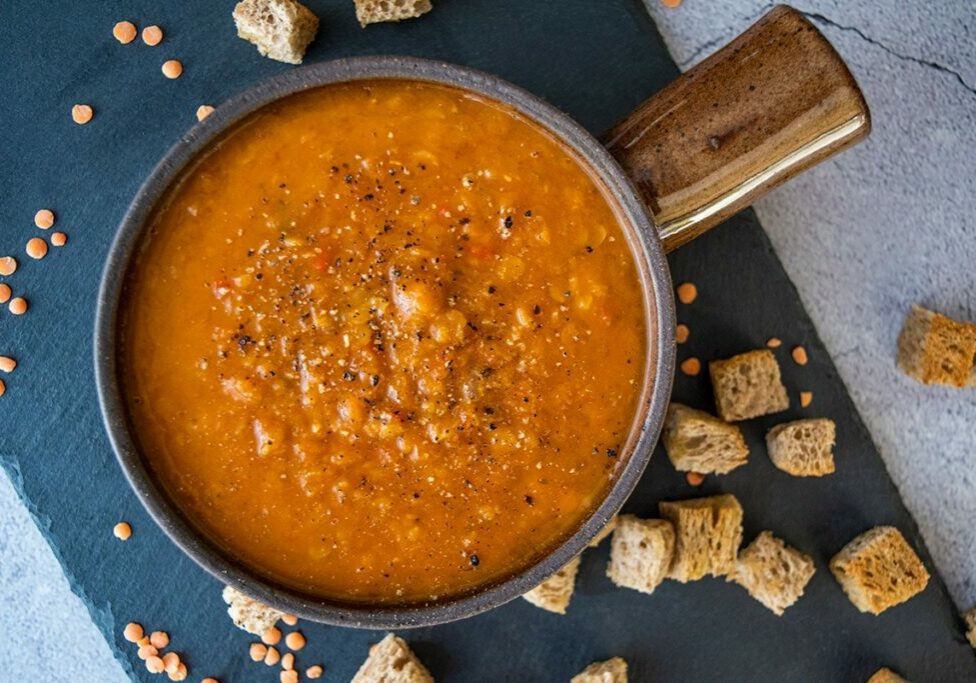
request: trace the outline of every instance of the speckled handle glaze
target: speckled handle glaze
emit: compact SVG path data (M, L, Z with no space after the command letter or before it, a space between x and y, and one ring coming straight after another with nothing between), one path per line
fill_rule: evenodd
M605 137L607 146L629 174L649 208L666 250L674 249L716 225L790 177L864 138L870 131L870 114L863 96L844 62L818 30L796 10L782 5L776 7L735 40L681 76L616 125Z

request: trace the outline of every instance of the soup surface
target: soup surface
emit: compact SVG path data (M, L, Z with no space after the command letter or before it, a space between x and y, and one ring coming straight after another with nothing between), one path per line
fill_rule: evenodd
M121 330L124 390L142 451L172 498L209 537L262 574L293 587L342 601L408 604L455 596L508 577L570 535L605 494L617 470L641 389L645 354L644 312L633 258L610 204L580 163L544 130L502 106L453 88L408 81L379 80L326 87L284 99L248 118L187 172L154 216L149 237L128 274Z

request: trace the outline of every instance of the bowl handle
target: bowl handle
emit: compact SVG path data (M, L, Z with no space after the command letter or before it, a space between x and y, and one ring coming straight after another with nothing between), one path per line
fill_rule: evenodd
M862 94L844 62L818 30L795 9L780 4L721 50L701 62L641 105L603 137L605 143L631 177L647 205L667 251L681 245L734 214L797 173L864 138L870 132L870 113Z

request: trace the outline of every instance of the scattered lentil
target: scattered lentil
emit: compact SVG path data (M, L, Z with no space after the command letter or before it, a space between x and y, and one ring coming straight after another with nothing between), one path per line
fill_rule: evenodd
M151 673L157 674L164 672L164 666L162 660L159 656L150 656L145 661L146 669Z
M705 475L697 472L688 472L686 475L686 480L689 485L696 487L701 486L705 479Z
M157 648L162 649L168 646L170 640L168 634L162 631L154 631L150 636L150 643Z
M5 303L11 298L12 292L10 286L5 283L0 283L0 304Z
M119 522L114 526L113 531L114 536L120 540L125 541L131 537L132 531L131 526L125 522ZM141 634L137 640L142 637ZM164 645L156 647L164 647ZM151 637L149 642L152 642Z
M16 367L17 363L13 358L5 356L0 356L0 371L5 373L9 373L13 372Z
M671 9L678 8L681 4L683 0L661 0L661 4L665 7Z
M6 386L4 381L0 379L0 396L3 396L5 392Z
M152 644L148 644L139 647L137 654L139 658L143 660L147 660L151 657L159 655L158 649L151 645Z
M252 661L258 662L263 660L267 654L268 648L262 643L250 643L249 651L249 655Z
M301 632L296 631L288 634L285 638L285 643L290 650L297 651L301 650L306 645L306 640Z
M120 21L114 25L112 33L116 40L123 44L127 44L132 42L136 38L137 32L136 26L132 22L126 21Z
M15 315L22 315L26 313L28 309L28 302L22 297L16 297L11 299L8 306L11 313Z
M276 626L270 626L261 636L261 641L267 645L277 645L281 639L281 632Z
M800 391L800 403L801 407L808 407L812 403L813 397L813 393L809 391Z
M165 672L171 673L177 670L180 663L180 658L178 654L174 652L168 652L161 657L164 664Z
M792 350L791 354L793 359L795 363L802 366L808 364L808 356L806 350L801 346L797 346Z
M214 111L214 107L210 105L200 105L196 111L196 117L198 121L202 121L210 115Z
M682 372L689 376L697 376L701 370L701 364L698 358L692 357L687 359L680 364L680 368Z
M123 634L124 637L127 641L135 643L143 637L144 633L142 626L136 622L131 622L124 627Z
M91 121L94 113L92 107L87 104L77 104L72 107L71 114L73 120L76 124L83 125Z
M39 260L45 257L48 251L48 247L46 242L41 238L36 237L29 239L26 245L26 252L28 256L36 260Z
M164 62L161 68L164 76L170 79L175 79L180 77L183 71L183 66L179 60L171 59Z
M201 683L219 683L218 680L212 677L207 677L202 680Z
M298 683L299 679L298 672L293 670L283 670L280 674L280 679L281 683Z
M280 620L287 625L292 626L296 625L298 622L298 616L291 614L284 614Z
M782 345L782 341L776 337L772 337L767 340L766 345L769 348L773 349L778 348Z
M677 287L677 295L680 302L684 304L691 304L697 297L697 287L692 283L683 283Z
M65 245L67 241L67 235L63 232L58 231L51 234L50 241L52 246L57 247L61 247Z
M17 262L15 258L10 256L0 257L0 276L8 276L13 274L17 268Z
M323 673L323 667L319 665L313 665L306 670L306 677L310 679L316 679L321 677Z
M687 325L682 324L678 324L676 328L676 340L678 344L682 344L686 342L689 337L690 331Z
M180 662L176 670L168 673L169 680L174 681L183 681L187 678L188 674L188 670L185 663Z
M34 216L34 223L38 228L46 230L53 226L55 221L55 214L49 209L39 209Z
M150 644L149 641L149 637L144 635L144 636L140 638L135 642L138 647L142 647Z
M142 39L145 44L151 46L156 46L163 40L163 33L160 27L156 25L152 25L143 29L142 34Z
M294 662L295 658L293 653L287 653L281 657L281 664L282 668L286 670L290 670L294 669Z
M280 661L280 653L274 646L268 647L266 655L264 659L264 663L268 666L272 666L276 664Z

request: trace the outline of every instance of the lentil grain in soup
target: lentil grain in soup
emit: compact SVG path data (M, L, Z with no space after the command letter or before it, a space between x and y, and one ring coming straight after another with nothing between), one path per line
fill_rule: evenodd
M145 244L129 270L121 329L124 391L140 448L170 496L207 536L260 572L290 586L342 601L405 604L456 596L504 579L528 565L575 531L606 493L617 471L643 383L645 340L643 301L632 255L605 194L575 157L540 127L501 105L451 87L401 80L379 80L322 87L269 105L229 132L187 172L155 213Z

